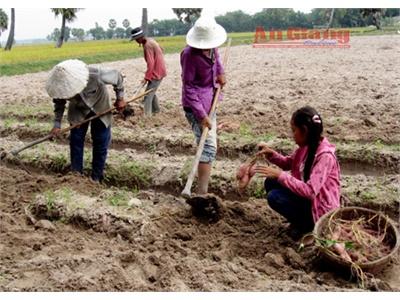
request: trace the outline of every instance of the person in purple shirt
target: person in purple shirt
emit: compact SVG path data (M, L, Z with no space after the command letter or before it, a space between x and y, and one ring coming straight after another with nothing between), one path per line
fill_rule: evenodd
M224 43L227 37L226 32L222 26L218 25L213 17L206 15L202 15L196 22L193 28L191 28L186 37L187 46L181 53L180 59L182 70L182 105L187 119L195 136L197 144L199 143L203 128L207 127L210 129L206 140L203 152L201 156L198 168L198 185L197 194L205 194L208 192L208 186L211 170L211 164L215 160L217 149L217 137L216 114L209 116L215 91L218 85L224 86L226 82L223 68L218 51L216 48Z

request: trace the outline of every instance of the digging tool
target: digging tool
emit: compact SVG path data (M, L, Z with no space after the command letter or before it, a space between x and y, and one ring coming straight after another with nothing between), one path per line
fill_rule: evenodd
M116 108L117 107L112 107L112 108L97 114L81 122L76 124L60 130L59 134L61 134L69 131L93 120L109 113L115 110ZM22 151L32 147L36 145L46 141L49 140L55 136L53 134L49 134L39 139L29 143L22 147L17 149L11 150L13 151L9 152L15 156ZM126 104L130 103L141 98L146 95L152 91L152 89L151 89L144 92L139 95L135 96L131 99L127 101L126 100ZM137 90L139 91L143 85Z
M190 174L189 175L184 189L181 194L181 195L187 199L191 197L191 189L198 166L200 159L202 153L204 148L205 143L209 130L209 128L205 126L202 131L202 133L195 157ZM218 101L221 90L221 85L215 91L212 105L211 109L209 113L209 116L211 119L216 109L219 101ZM229 39L225 52L223 61L223 65L226 66L228 58L229 51L231 43L231 39ZM203 198L201 195L197 195L195 199ZM209 198L204 196L204 199Z

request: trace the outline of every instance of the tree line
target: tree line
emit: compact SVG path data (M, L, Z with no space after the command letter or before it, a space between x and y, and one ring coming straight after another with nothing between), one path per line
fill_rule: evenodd
M95 22L95 27L90 29L86 31L81 28L71 28L67 26L65 27L65 31L63 39L66 42L72 38L78 41L82 41L90 39L98 40L105 39L121 39L130 37L130 33L132 29L130 26L130 23L128 19L124 19L122 23L122 27L118 26L118 25L115 19L110 19L108 24L108 28L105 29ZM60 39L61 31L59 28L54 28L53 32L47 36L47 39L51 41L57 41Z
M378 29L382 29L382 22L389 20L393 17L400 16L400 8L374 9L361 9L355 8L351 9L341 8L316 8L307 13L288 8L268 8L254 14L248 14L240 10L227 13L216 17L216 21L221 25L229 32L247 32L255 31L255 27L262 26L265 30L274 29L286 29L290 27L305 28L337 28L362 27L372 25ZM201 9L192 8L188 9L181 8L173 10L179 19L153 20L148 26L149 35L158 36L169 36L186 34L187 32L201 13Z
M266 29L286 29L290 27L312 28L319 27L362 27L370 25L375 25L379 30L381 27L381 19L395 16L399 16L400 9L370 9L371 11L367 9L322 9L316 8L309 13L305 13L291 9L265 9L252 15L246 13L240 10L227 13L216 17L216 21L221 25L229 32L243 32L254 31L257 26L262 26ZM202 10L191 9L189 13L186 12L187 9L173 9L179 19L152 20L145 29L151 36L167 36L182 35L186 34ZM89 29L86 32L82 29L68 29L65 38L65 42L69 39L71 35L77 40L90 39L96 40L118 38L129 38L131 28L127 19L122 22L122 27L116 25L115 19L110 19L107 29L96 23L94 28ZM53 33L47 37L50 40L56 40L59 35L59 29L55 29Z

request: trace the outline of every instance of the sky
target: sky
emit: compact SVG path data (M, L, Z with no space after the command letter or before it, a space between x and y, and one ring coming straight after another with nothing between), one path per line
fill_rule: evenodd
M49 8L16 8L15 12L16 17L15 40L47 38L45 37L52 32L54 28L61 26L61 17L56 18ZM72 23L67 25L72 28L82 28L86 30L94 27L97 21L102 28L107 28L109 19L114 18L117 22L117 26L122 26L122 22L125 18L129 20L132 27L140 26L142 9L140 8L127 8L112 7L108 8L87 8L78 12L78 18ZM149 22L155 19L166 19L177 18L170 8L150 8L148 11ZM240 9L249 14L254 14L263 8L251 8L247 9L239 8L232 8L228 9L215 9L214 12L217 16L226 12ZM8 38L8 31L4 31L1 35L0 39L3 43ZM310 9L300 8L295 8L295 10L300 10L304 12L310 11ZM6 13L10 16L10 9L4 9Z

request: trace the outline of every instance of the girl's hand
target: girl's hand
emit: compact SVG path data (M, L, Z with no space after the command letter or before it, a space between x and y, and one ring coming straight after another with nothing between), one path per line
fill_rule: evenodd
M278 178L282 172L280 169L274 168L273 167L258 165L260 166L256 166L255 171L258 174L263 177L274 178Z
M264 142L260 142L257 146L258 152L255 154L258 156L264 156L266 158L270 157L273 153L275 151L268 147L268 145Z

